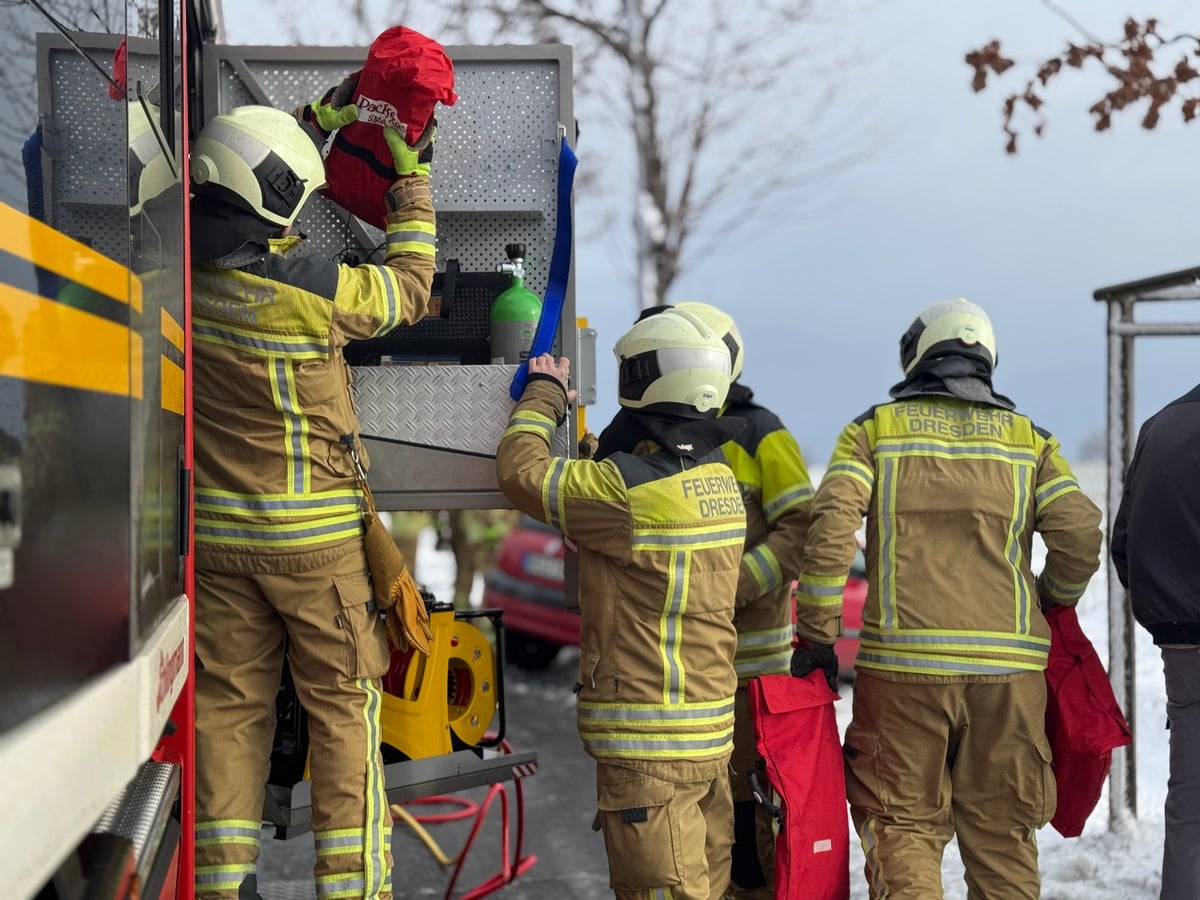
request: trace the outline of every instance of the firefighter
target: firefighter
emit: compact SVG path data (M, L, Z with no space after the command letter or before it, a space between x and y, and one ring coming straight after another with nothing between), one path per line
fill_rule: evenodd
M755 801L749 776L756 771L761 785L766 786L765 761L758 755L748 696L748 682L755 676L788 673L794 632L790 584L799 572L814 490L798 443L775 413L754 402L753 390L740 382L745 348L733 318L707 303L682 302L676 307L694 313L722 336L731 351L733 384L721 413L746 421L745 429L721 449L737 478L747 510L747 533L736 593L734 623L738 636L735 666L738 676L735 716L734 750L731 762L731 786L734 805L734 829L730 897L769 900L774 897L774 820L769 810Z
M317 101L294 113L250 105L215 117L201 130L192 152L196 639L196 897L205 900L254 899L264 790L275 725L275 700L285 655L309 724L316 893L320 897L391 898L391 824L379 750L381 679L390 661L384 625L374 605L363 546L363 503L351 455L358 428L342 349L349 340L370 337L424 317L435 267L435 221L427 175L432 143L421 152L393 143L396 179L388 191L387 251L383 264L349 266L311 256L286 256L301 239L287 235L306 201L326 179L321 153L297 117L305 118L318 137L354 119L355 108Z
M493 558L500 541L513 526L514 521L511 510L454 509L446 511L446 530L448 534L448 542L455 558L454 607L459 610L468 610L472 608L471 595L477 573L485 570Z
M869 586L857 659L852 719L844 738L846 786L853 822L862 843L871 898L940 898L942 849L956 834L971 898L1037 898L1040 894L1036 832L1055 812L1056 790L1044 726L1049 628L1041 610L1052 604L1075 605L1099 565L1100 511L1082 492L1054 436L1034 424L991 386L998 353L992 327L983 309L962 299L933 305L920 313L899 341L904 379L889 390L893 401L872 407L844 428L815 497L796 598L799 638L791 669L797 676L821 668L832 685L837 674L833 641L839 636L841 594L864 515ZM1033 538L1036 531L1046 546L1045 562L1036 578L1033 572Z
M718 450L743 427L739 420L716 417L729 389L731 361L721 337L692 314L671 309L637 323L617 343L619 403L629 414L598 460L552 457L551 440L573 394L567 390L568 362L545 355L530 359L528 384L512 415L496 455L499 486L519 510L561 529L578 546L581 620L577 728L585 750L596 760L597 813L593 827L603 832L612 887L617 898L673 897L677 900L718 900L728 884L733 813L728 774L733 732L735 691L733 605L745 535L745 512L737 482Z

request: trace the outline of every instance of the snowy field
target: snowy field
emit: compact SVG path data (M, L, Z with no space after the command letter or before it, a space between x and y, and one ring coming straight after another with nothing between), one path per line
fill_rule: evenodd
M1079 838L1064 839L1049 825L1039 832L1043 900L1150 900L1158 895L1163 834L1163 811L1168 769L1168 737L1165 728L1165 697L1160 655L1143 629L1136 629L1136 720L1134 724L1137 763L1136 786L1139 817L1122 816L1111 822L1107 788ZM1103 660L1107 662L1108 626L1106 560L1078 606L1080 622ZM422 535L416 570L417 579L431 587L439 596L453 588L453 555L435 549L432 530ZM946 900L965 900L967 893L956 843L949 844L942 867ZM1105 474L1103 465L1079 465L1076 473L1089 496L1104 509ZM862 872L863 858L857 840L851 839L851 899L866 900L868 893ZM850 718L852 688L844 688L838 705L839 723L843 731ZM482 577L477 577L472 601L481 603Z

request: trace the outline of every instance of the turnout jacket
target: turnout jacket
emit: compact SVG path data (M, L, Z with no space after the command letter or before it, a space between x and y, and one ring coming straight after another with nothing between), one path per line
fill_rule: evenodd
M581 620L577 726L585 751L598 760L638 768L638 761L669 765L672 771L711 767L732 752L735 691L733 605L746 528L745 510L736 480L716 450L698 462L657 449L644 454L617 452L601 461L552 456L551 439L565 409L565 394L557 380L534 375L513 411L497 452L497 475L502 492L521 510L562 530L578 546Z
M949 397L919 396L874 407L844 428L816 496L797 595L798 632L808 640L829 644L839 635L842 591L864 515L869 584L856 667L885 678L896 673L955 678L1002 676L1045 669L1051 634L1040 608L1050 603L1074 605L1099 565L1100 511L1082 492L1054 437L1017 412ZM1030 568L1033 532L1040 532L1047 551L1044 566L1036 580Z
M1200 562L1196 561L1200 540L1200 385L1154 414L1141 426L1112 532L1111 555L1119 580L1129 591L1134 618L1153 636L1155 644L1200 644Z
M757 675L788 673L792 651L793 626L791 588L801 564L814 491L798 443L774 413L750 401L750 392L742 387L744 401L731 401L722 414L744 420L748 424L735 438L722 445L722 453L738 482L746 508L747 524L745 549L740 568L735 607L734 624L738 637L735 666L741 686Z
M435 219L426 176L399 179L391 190L385 263L351 266L313 257L290 258L283 255L298 239L272 241L271 252L235 269L200 264L193 268L193 344L195 432L195 536L197 563L241 572L267 557L272 567L314 565L362 537L362 499L352 460L340 437L359 433L351 390L351 371L341 352L349 340L368 338L420 320L426 313L435 266Z

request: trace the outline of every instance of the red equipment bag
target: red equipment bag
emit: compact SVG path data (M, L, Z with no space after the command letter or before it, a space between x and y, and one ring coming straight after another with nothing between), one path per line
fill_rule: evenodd
M359 119L337 130L325 149L327 185L320 193L368 223L382 229L386 227L385 193L396 179L393 158L384 137L384 127L398 128L410 146L416 145L431 124L437 104L453 105L456 101L453 64L440 43L407 27L397 26L383 31L371 45L352 99L359 111Z
M830 689L820 669L803 678L780 674L755 677L749 681L749 702L760 755L765 759L768 778L781 799L780 826L776 841L775 897L811 900L849 900L849 829L842 752L833 703L839 695Z
M1077 837L1097 804L1110 769L1112 749L1131 744L1131 732L1115 697L1102 662L1080 625L1074 608L1055 604L1044 613L1051 629L1051 646L1045 675L1047 684L1046 732L1053 754L1052 768L1057 782L1058 802L1051 824L1063 837Z

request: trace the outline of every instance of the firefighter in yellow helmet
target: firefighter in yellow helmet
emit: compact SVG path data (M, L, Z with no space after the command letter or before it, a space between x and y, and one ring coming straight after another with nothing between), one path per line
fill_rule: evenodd
M793 629L791 583L799 572L814 490L799 445L777 415L754 401L753 391L739 380L744 362L744 343L732 317L708 303L680 302L674 308L694 313L721 336L731 351L733 383L721 414L743 419L747 426L721 449L738 481L747 509L747 531L737 588L734 622L738 635L735 663L738 685L731 781L734 810L734 838L729 898L774 898L774 821L769 811L754 800L749 775L756 771L761 786L768 786L764 762L757 750L747 691L748 680L760 675L788 673L792 648Z
M416 152L394 151L396 178L388 192L387 250L383 264L348 266L313 256L291 255L300 239L286 235L309 198L326 180L320 151L293 113L250 105L213 117L200 132L191 155L195 449L196 709L196 897L202 900L245 900L256 896L256 865L265 782L275 726L275 699L286 654L299 698L309 716L312 823L316 849L315 878L318 897L391 898L391 826L379 749L380 681L389 659L384 625L374 605L363 546L362 500L351 455L359 431L342 349L349 340L368 338L424 317L435 267L435 219L429 191L428 160ZM326 131L353 120L356 109L316 102L306 115Z
M839 634L842 589L865 515L869 585L857 659L852 719L844 739L848 801L866 856L865 871L871 897L913 900L942 896L941 863L944 846L957 835L971 897L1037 898L1040 893L1036 832L1055 812L1056 792L1045 731L1045 674L1050 632L1041 609L1077 603L1099 563L1101 513L1080 489L1055 437L1026 418L991 385L997 357L993 328L983 310L963 299L931 305L918 315L899 342L903 380L890 390L893 401L872 407L844 428L815 498L797 595L798 632L807 644L795 651L793 674L837 667L832 645ZM1033 534L1040 534L1047 552L1040 573L1033 572Z
M733 607L745 533L745 512L737 482L718 449L743 427L740 421L716 417L729 389L730 355L720 336L691 313L669 310L635 324L616 344L624 425L599 459L570 459L551 455L551 438L566 416L568 363L546 355L530 359L528 384L512 415L496 456L499 486L519 510L561 528L578 546L581 620L577 723L584 749L596 760L598 810L594 827L603 831L612 887L619 900L666 896L681 900L717 900L728 884L733 813L727 769L733 737L735 689Z

